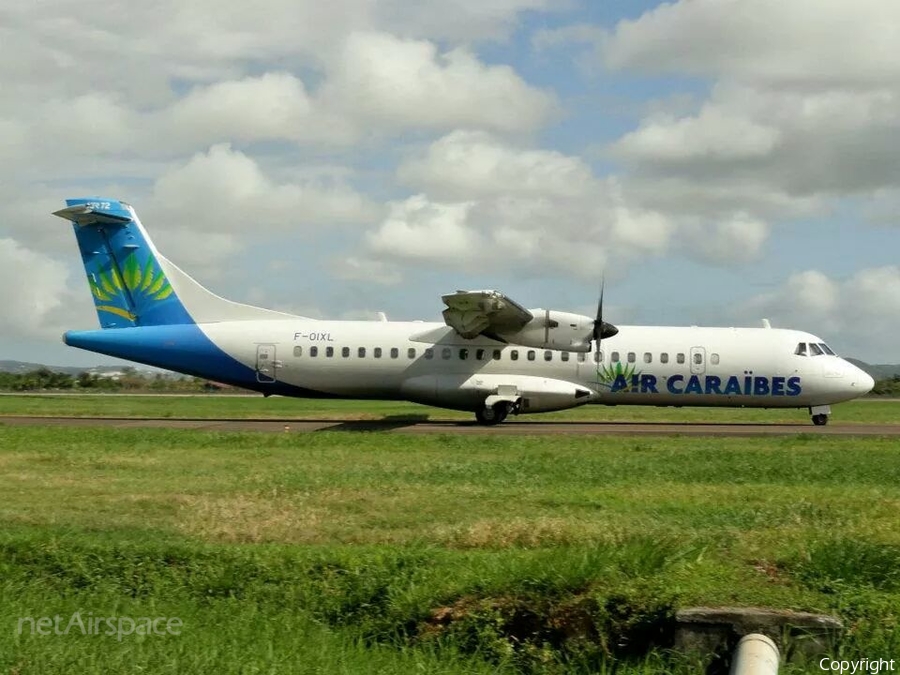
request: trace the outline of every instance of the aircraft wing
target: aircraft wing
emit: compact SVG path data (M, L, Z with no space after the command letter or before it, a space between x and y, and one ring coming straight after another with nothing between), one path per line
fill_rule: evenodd
M471 339L480 334L496 339L497 333L513 333L522 329L535 315L498 291L488 290L464 291L460 290L455 293L443 295L442 300L448 306L442 313L446 324L451 327L464 338Z

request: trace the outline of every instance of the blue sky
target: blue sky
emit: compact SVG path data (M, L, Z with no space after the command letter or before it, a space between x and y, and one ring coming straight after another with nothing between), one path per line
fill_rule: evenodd
M900 228L900 70L894 37L900 28L900 9L876 0L682 0L670 3L527 0L340 0L330 3L272 0L223 14L211 0L154 0L140 6L89 0L75 12L68 2L54 0L0 10L0 282L6 290L0 328L0 358L89 365L97 358L61 346L61 331L97 325L71 232L49 215L66 197L100 194L132 202L162 252L220 295L322 318L369 318L379 309L398 319L440 319L440 294L459 288L497 288L527 306L589 312L605 273L610 320L617 323L758 325L760 318L821 334L843 353L873 362L900 361L895 335L900 331Z

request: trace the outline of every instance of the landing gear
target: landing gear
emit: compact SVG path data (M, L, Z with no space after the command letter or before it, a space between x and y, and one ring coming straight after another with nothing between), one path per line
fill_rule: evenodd
M826 405L822 406L814 406L809 408L809 411L813 424L817 426L823 426L827 424L831 411L830 406Z
M489 407L478 408L475 413L476 419L478 423L487 426L492 426L500 423L505 420L509 412L509 404L505 402L501 402Z

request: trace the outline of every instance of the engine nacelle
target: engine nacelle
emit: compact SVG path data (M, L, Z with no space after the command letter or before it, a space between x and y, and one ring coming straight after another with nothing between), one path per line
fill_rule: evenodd
M590 317L561 311L538 309L531 309L534 318L517 332L500 334L510 343L534 348L582 352L590 352L594 319Z
M424 375L407 379L401 387L404 397L411 401L440 407L474 411L483 408L487 397L492 396L520 406L519 413L542 412L571 408L590 402L597 394L586 387L568 381L524 375L477 374L473 375Z

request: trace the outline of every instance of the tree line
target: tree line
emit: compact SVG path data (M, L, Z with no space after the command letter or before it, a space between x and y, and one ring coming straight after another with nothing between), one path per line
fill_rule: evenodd
M220 386L202 379L190 377L176 378L168 377L161 374L143 374L130 367L124 367L120 375L114 377L86 371L74 375L41 368L24 373L0 373L0 391L99 391L104 392L127 391L157 391L198 392L219 390Z
M877 381L871 393L875 395L896 397L900 397L900 374L896 374L890 378L883 379Z

